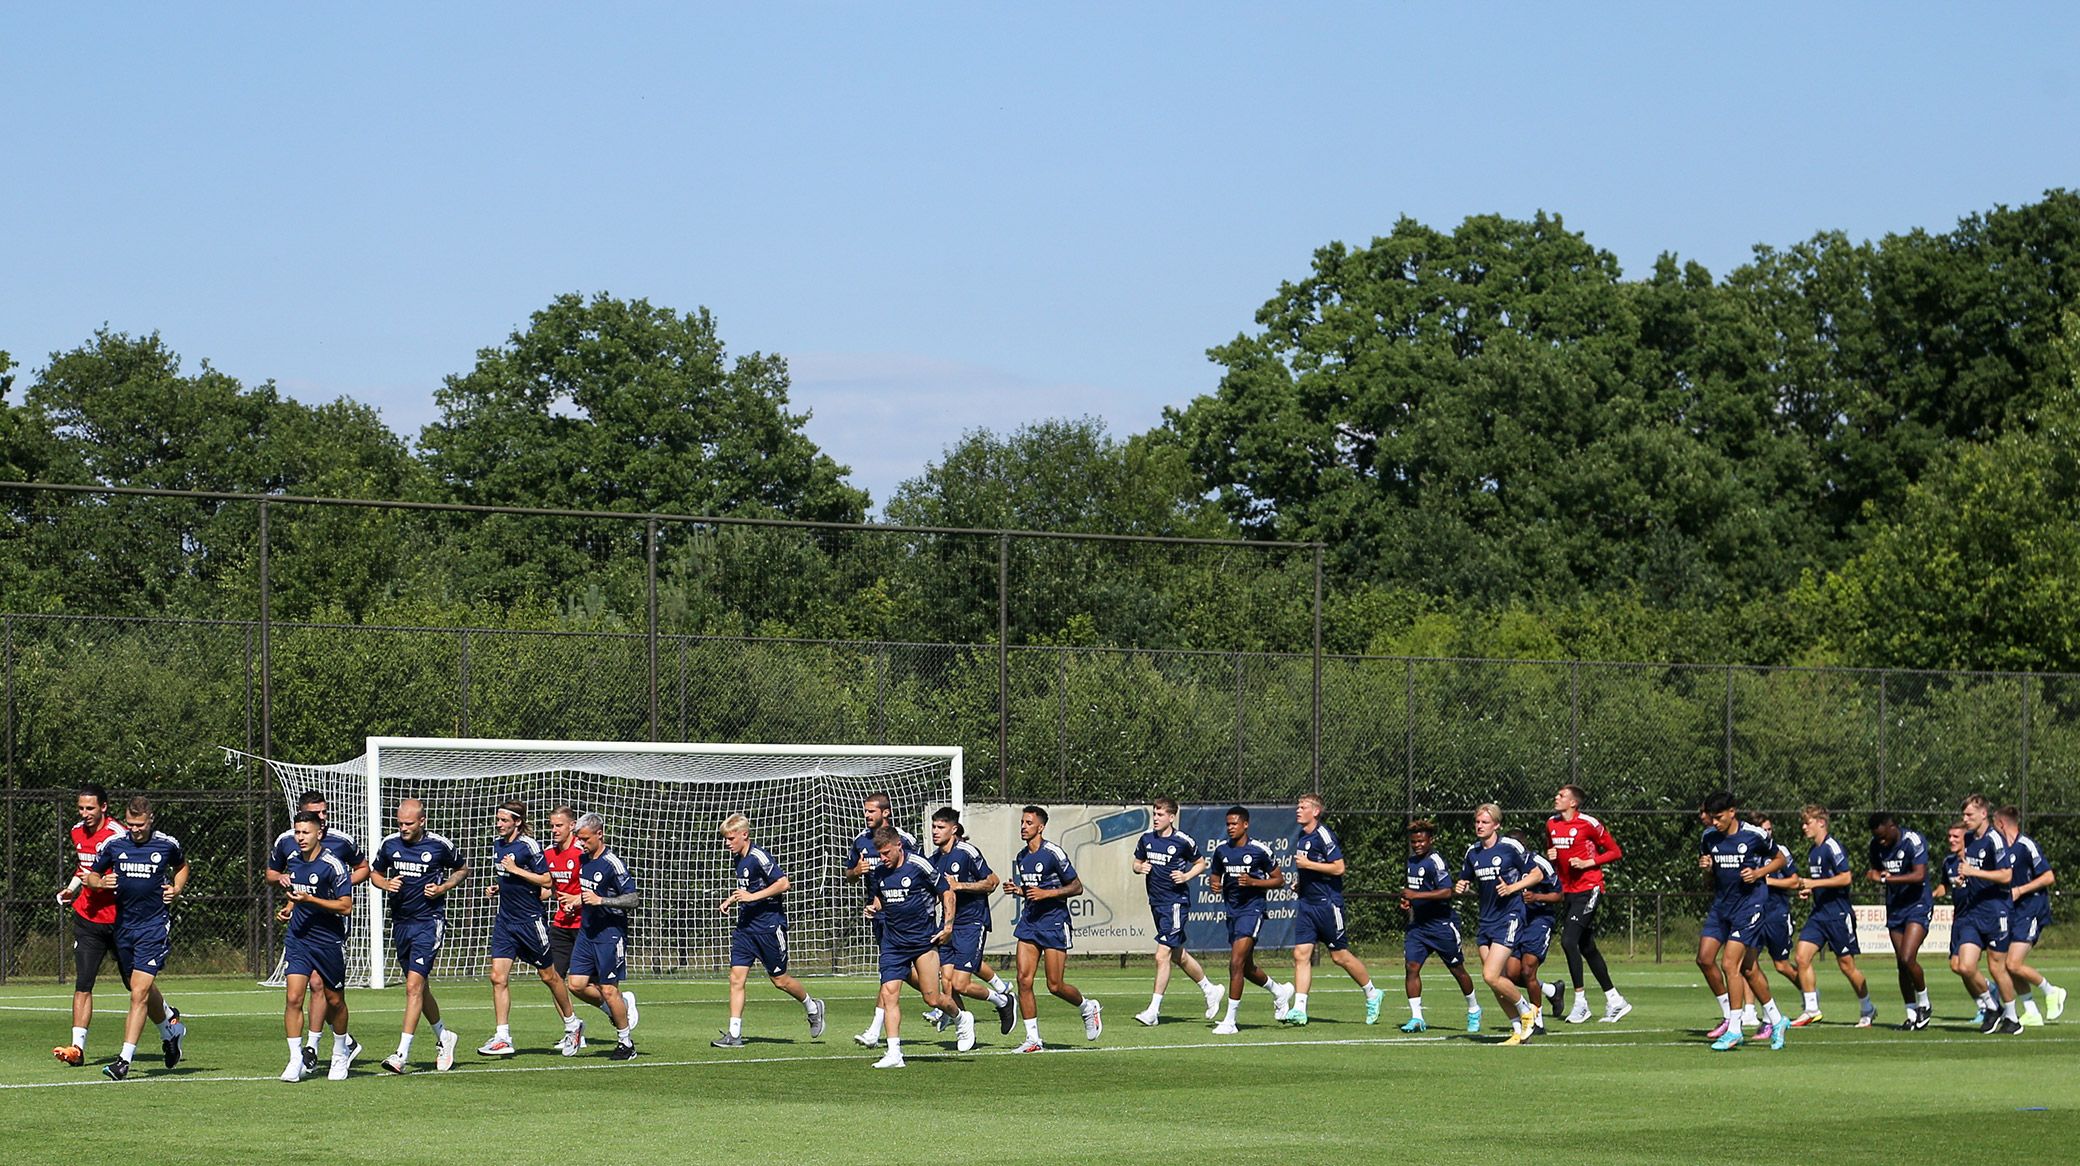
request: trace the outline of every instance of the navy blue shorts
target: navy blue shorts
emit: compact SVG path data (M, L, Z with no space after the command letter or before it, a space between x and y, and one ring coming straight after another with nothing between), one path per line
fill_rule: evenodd
M885 943L880 952L879 959L881 983L906 981L915 965L924 955L935 953L932 946L912 947L889 945Z
M1495 917L1482 917L1476 931L1475 941L1477 946L1499 945L1509 949L1514 947L1524 926L1524 912L1519 908Z
M1888 930L1899 931L1910 925L1918 925L1926 929L1930 926L1932 915L1932 906L1925 902L1919 902L1900 909L1888 911L1886 925Z
M1340 903L1302 901L1298 906L1295 922L1295 946L1322 942L1332 951L1344 950L1349 946L1346 933L1343 909Z
M2030 945L2036 944L2040 940L2042 928L2049 922L2049 909L2036 909L2012 914L2010 918L2010 929L2009 942Z
M1782 908L1772 905L1766 914L1754 944L1765 950L1773 960L1784 961L1790 958L1792 951L1791 917L1787 908Z
M393 944L400 971L430 977L444 938L444 919L437 918L392 922Z
M1952 925L1953 952L1968 944L1990 951L2006 951L2010 941L2009 916L2005 913L1984 913L1973 911L1956 916Z
M1157 945L1180 950L1186 946L1186 921L1188 910L1186 902L1180 899L1168 902L1151 901L1151 912L1154 924Z
M157 977L164 971L170 952L170 920L164 920L136 929L123 929L119 918L114 943L114 951L119 971L127 985L130 973L134 971Z
M1405 962L1420 965L1432 954L1439 956L1449 967L1463 963L1463 939L1456 923L1449 920L1437 920L1411 926L1404 940Z
M1549 949L1555 919L1550 914L1528 915L1512 949L1512 954L1521 957L1529 957L1543 961Z
M1260 903L1238 910L1229 910L1226 921L1228 938L1230 943L1243 939L1255 939L1259 933L1264 919L1264 910Z
M785 925L753 926L739 926L732 934L730 948L730 967L760 966L771 979L787 974L788 954Z
M626 975L625 933L619 928L606 928L595 934L580 933L576 938L570 964L570 977L582 977L593 983L618 985Z
M1801 943L1810 943L1819 948L1830 948L1838 955L1861 955L1853 914L1846 910L1814 911L1800 930L1798 938Z
M1714 901L1704 919L1701 930L1701 937L1727 942L1738 942L1748 946L1756 946L1760 939L1767 912L1766 903L1759 898L1747 900Z
M540 918L524 922L514 922L501 918L494 921L490 946L490 955L493 960L521 960L538 969L551 966L553 962L547 923Z
M285 940L285 976L304 976L316 979L328 986L336 988L345 986L345 940L299 940L293 937Z
M1071 928L1065 917L1057 923L1036 925L1022 917L1014 928L1014 940L1028 943L1044 950L1072 950L1073 942Z
M987 926L981 923L955 924L947 942L937 949L942 966L967 973L977 973L983 962L983 947L988 931Z

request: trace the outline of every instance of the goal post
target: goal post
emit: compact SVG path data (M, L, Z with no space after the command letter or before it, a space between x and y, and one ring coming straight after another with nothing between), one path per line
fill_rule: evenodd
M941 805L964 806L962 751L959 746L680 743L371 737L362 756L330 765L297 764L226 750L232 757L267 767L292 811L303 792L316 791L328 800L331 827L351 833L369 857L394 828L394 807L405 797L423 802L428 830L447 837L469 864L471 877L448 898L446 935L436 978L485 976L494 904L484 896L491 881L495 810L509 799L527 803L526 831L546 846L550 841L549 813L561 804L602 816L608 846L629 864L645 899L632 918L629 968L637 979L725 974L731 919L715 909L731 883L731 865L717 829L723 817L739 811L751 817L753 842L772 853L790 878L787 905L791 962L798 975L870 970L874 954L859 885L843 878L845 850L861 828L860 805L871 792L889 793L896 823L924 838L931 812ZM385 896L367 884L356 888L348 967L348 984L380 988L396 976L387 933Z

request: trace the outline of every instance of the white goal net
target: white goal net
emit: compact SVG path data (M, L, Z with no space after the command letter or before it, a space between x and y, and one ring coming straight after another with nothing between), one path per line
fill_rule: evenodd
M292 811L307 790L326 796L330 827L350 833L371 858L383 837L396 830L394 811L401 798L423 802L428 830L448 837L471 866L470 879L448 899L446 937L435 977L485 976L494 905L483 896L493 867L494 811L508 799L526 802L528 831L547 847L550 811L563 804L604 818L608 846L630 866L644 898L631 920L630 979L726 974L732 917L715 909L733 883L731 862L717 828L734 811L750 816L753 842L773 854L791 881L786 905L792 970L798 975L870 971L875 957L860 886L843 878L845 850L863 827L860 805L868 794L886 791L894 803L894 822L922 838L932 810L962 803L961 750L950 746L771 745L392 738L370 738L363 756L331 765L295 764L233 752L236 759L268 768ZM378 987L399 978L387 933L385 896L367 884L357 888L348 953L349 984Z

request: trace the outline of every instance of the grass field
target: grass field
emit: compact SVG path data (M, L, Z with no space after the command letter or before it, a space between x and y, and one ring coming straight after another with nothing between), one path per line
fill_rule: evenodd
M281 993L238 980L168 979L169 996L189 1018L188 1060L167 1072L150 1028L133 1079L109 1083L98 1072L120 1043L119 997L103 994L85 1068L67 1069L47 1054L67 1038L69 988L46 981L0 987L0 1160L72 1162L119 1155L148 1163L532 1161L558 1143L557 1161L793 1163L983 1159L1059 1163L1220 1161L1431 1162L1494 1158L1598 1163L1811 1157L1831 1163L1930 1160L1967 1153L2007 1163L2080 1161L2080 1012L2017 1037L1979 1036L1954 975L1930 973L1937 1022L1922 1033L1853 1029L1854 1001L1831 968L1820 981L1830 1021L1793 1032L1787 1049L1709 1053L1701 1035L1713 1012L1694 967L1637 963L1613 969L1637 1009L1620 1024L1559 1025L1542 1043L1501 1049L1500 1010L1486 999L1490 1032L1469 1036L1455 991L1433 970L1426 1002L1434 1029L1408 1037L1397 962L1386 952L1370 959L1389 995L1378 1027L1362 1024L1362 999L1341 973L1318 974L1306 1029L1273 1024L1267 995L1247 999L1241 1035L1216 1039L1191 1006L1198 994L1178 980L1161 1027L1143 1028L1131 1016L1147 1002L1148 970L1094 961L1073 967L1071 978L1106 1005L1103 1039L1087 1046L1072 1009L1041 995L1046 1055L1017 1055L986 1012L979 1048L961 1055L920 1020L915 995L906 996L906 1070L877 1073L851 1039L870 1015L872 987L861 980L814 980L832 1016L824 1039L808 1042L799 1007L755 981L742 1051L708 1047L725 1018L724 986L712 982L635 984L643 1010L637 1062L608 1063L611 1034L572 1060L549 1051L560 1030L538 985L516 985L515 1035L523 1054L502 1062L473 1054L490 1030L489 988L473 982L437 985L447 1018L465 1040L454 1071L434 1073L430 1032L422 1027L413 1074L393 1078L377 1065L395 1047L402 992L352 992L353 1029L367 1050L349 1081L282 1084ZM2046 961L2054 980L2080 985L2080 960ZM1887 976L1877 998L1885 1025L1902 1015Z

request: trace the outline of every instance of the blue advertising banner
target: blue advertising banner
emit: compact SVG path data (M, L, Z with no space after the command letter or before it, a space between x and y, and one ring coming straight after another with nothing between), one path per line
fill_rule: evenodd
M1267 914L1256 945L1259 950L1292 948L1297 897L1294 889L1297 872L1292 863L1293 845L1297 832L1291 803L1245 806L1251 816L1249 837L1266 845L1285 874L1287 886L1267 892ZM1226 913L1221 900L1204 879L1195 882L1187 926L1187 944L1191 951L1225 952L1229 947L1226 926ZM1179 827L1197 842L1202 853L1210 857L1216 847L1227 841L1226 819L1227 805L1185 805L1181 807Z

